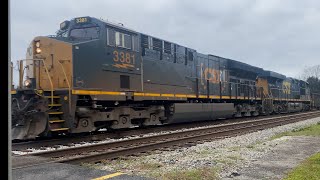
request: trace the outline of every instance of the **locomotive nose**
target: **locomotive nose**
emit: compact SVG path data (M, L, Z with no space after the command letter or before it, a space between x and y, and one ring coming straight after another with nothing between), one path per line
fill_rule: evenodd
M36 63L32 64L30 62L31 69L29 66L27 77L36 79L37 89L45 89L49 90L50 89L69 88L69 84L66 82L71 82L71 73L72 67L71 69L72 57L72 47L71 43L70 43L56 39L53 37L36 37L33 41L31 46L27 49L27 58L40 59L39 64Z
M35 37L27 49L26 55L26 59L20 61L19 88L12 100L12 139L33 139L42 134L46 133L48 130L48 123L49 119L48 112L52 106L57 106L53 102L53 92L57 90L71 88L71 78L72 48L72 44L50 37ZM51 98L47 98L43 92L47 91L51 92Z

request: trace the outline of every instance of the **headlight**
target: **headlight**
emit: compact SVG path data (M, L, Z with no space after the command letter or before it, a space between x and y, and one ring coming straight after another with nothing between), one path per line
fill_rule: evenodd
M32 82L31 81L30 79L26 79L24 82L24 86L27 87L31 87Z
M35 45L36 45L37 48L41 47L40 46L40 42L38 40Z
M41 53L41 49L40 48L36 48L36 53L39 53L37 54Z

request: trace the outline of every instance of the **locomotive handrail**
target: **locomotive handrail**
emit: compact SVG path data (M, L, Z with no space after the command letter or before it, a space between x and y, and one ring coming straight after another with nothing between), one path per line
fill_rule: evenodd
M11 61L10 69L11 73L10 71L10 77L11 83L10 81L11 85L10 83L10 89L14 89L13 84L13 64Z
M69 109L69 113L71 113L71 85L70 84L64 68L61 62L59 61L69 61L67 60L58 60L58 62L61 66L63 73L66 79L67 85L68 83L68 87L69 93L68 91L69 95L69 103L68 101Z
M50 83L51 89L51 104L55 104L53 102L53 85L48 69L44 60L45 59L21 59L20 62L27 61L34 61L32 62L37 61L42 61L43 63L43 65L46 71L46 73L48 77ZM22 75L20 70L20 77L18 78L22 78L23 81L23 77L24 71ZM21 70L22 67L20 67ZM19 65L21 66L21 64ZM22 64L23 66L23 63ZM20 80L21 82L21 79Z

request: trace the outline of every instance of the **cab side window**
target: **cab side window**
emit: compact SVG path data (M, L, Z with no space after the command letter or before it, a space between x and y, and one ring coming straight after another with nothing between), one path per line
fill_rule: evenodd
M130 49L131 49L132 45L132 40L131 35L125 34L120 32L116 32L115 35L115 41L116 46L125 48Z
M107 29L107 44L110 46L115 46L115 31L112 29Z
M138 43L139 44L137 35L127 33L118 31L118 30L110 28L107 28L107 45L115 47L122 47L120 48L130 49L134 51L138 51L139 49Z

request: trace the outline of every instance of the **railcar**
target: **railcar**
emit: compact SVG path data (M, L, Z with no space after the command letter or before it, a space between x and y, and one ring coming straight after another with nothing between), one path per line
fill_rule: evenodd
M310 91L306 82L284 76L275 72L269 71L234 60L209 54L203 54L194 49L142 33L133 30L123 26L92 17L87 16L74 18L61 23L56 35L35 37L27 49L26 59L19 60L19 87L12 91L12 139L33 139L37 137L96 131L102 128L112 129L131 128L139 126L148 126L206 120L213 120L222 118L265 115L273 113L286 113L307 110L311 108Z

